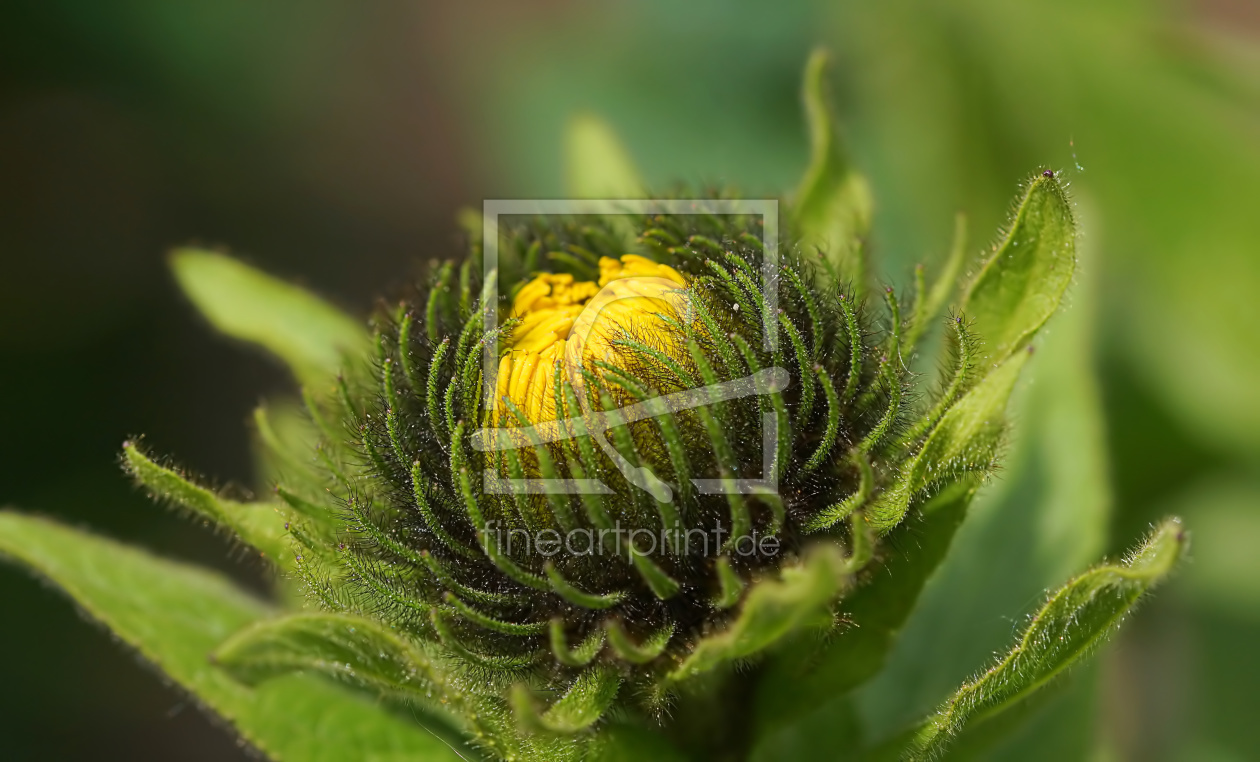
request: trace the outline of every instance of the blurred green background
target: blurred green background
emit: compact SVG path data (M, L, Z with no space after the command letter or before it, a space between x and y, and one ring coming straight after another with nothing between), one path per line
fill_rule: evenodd
M150 504L118 470L118 445L133 433L219 483L253 484L247 417L261 396L284 394L290 381L271 361L214 337L176 292L163 252L188 241L223 246L270 271L296 278L362 315L432 258L458 255L454 211L487 198L562 196L562 132L573 113L593 110L614 124L651 183L729 181L757 197L792 188L806 161L798 82L809 49L823 43L833 50L836 99L854 164L872 180L877 207L873 241L882 280L903 287L915 263L939 263L957 210L968 213L976 252L991 239L1022 177L1047 164L1070 178L1084 228L1082 273L1069 314L1053 324L1018 406L1019 429L1008 468L977 507L886 673L859 696L864 718L886 729L925 711L1015 635L1045 587L1134 542L1159 515L1180 513L1193 532L1192 559L1097 662L1049 700L1034 724L988 756L1003 759L1260 760L1260 220L1260 4L1247 0L1154 3L1129 0L802 2L483 3L10 0L0 10L0 499L222 569L261 590L266 572L214 535ZM0 569L0 755L7 759L229 759L247 756L227 734L55 594L10 567Z

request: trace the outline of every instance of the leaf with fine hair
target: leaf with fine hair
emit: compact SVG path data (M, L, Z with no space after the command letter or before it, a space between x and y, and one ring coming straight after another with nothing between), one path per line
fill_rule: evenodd
M621 676L614 671L605 667L593 667L582 671L563 696L541 712L536 709L533 699L523 685L517 685L512 697L518 721L528 729L561 734L574 734L587 728L603 717L616 697L622 682Z
M824 49L813 51L806 67L802 94L811 148L810 162L793 199L792 218L805 244L818 247L823 256L823 263L834 279L851 285L860 292L863 288L867 271L861 238L869 231L872 207L871 192L864 178L852 170L842 146L830 97L827 71L829 56Z
M972 323L972 329L984 342L985 366L999 363L1025 346L1058 308L1075 272L1077 228L1071 202L1060 179L1048 172L1031 178L1002 240L971 282L962 301L961 310Z
M961 483L938 494L915 510L915 517L896 528L887 538L888 546L900 549L874 568L870 579L852 592L841 604L842 618L848 623L820 648L786 649L771 661L759 687L756 702L756 751L766 759L777 758L774 749L793 748L805 755L818 742L833 746L835 730L855 727L846 695L880 671L897 637L918 600L925 583L943 559L975 493L974 484Z
M285 524L286 518L275 504L241 503L223 498L210 490L193 483L176 470L159 465L142 452L135 443L127 442L123 446L123 459L126 470L157 499L169 501L192 512L202 519L227 529L244 542L258 549L265 556L282 566L291 555Z
M992 470L1001 446L1006 425L1006 406L1030 352L1020 352L1003 362L948 410L928 435L920 450L904 468L897 481L888 488L869 509L868 520L877 531L887 532L901 522L916 496L929 488L972 477L981 477Z
M238 589L217 573L166 560L47 520L0 511L0 552L60 587L91 616L230 723L247 742L271 758L335 762L342 759L403 760L425 759L435 762L454 762L463 756L427 730L326 681L310 676L288 676L251 690L208 662L208 654L227 636L272 613L268 607ZM441 726L439 719L428 717L425 724Z
M484 745L494 747L499 741L490 737L497 731L480 720L494 711L453 681L430 656L374 620L342 613L300 613L259 621L231 635L212 652L210 659L240 682L255 686L298 671L323 675L331 679L405 699L446 718Z
M253 685L296 671L312 671L361 686L402 693L428 692L441 686L442 678L434 675L428 658L377 622L352 615L328 613L302 613L257 622L229 637L214 650L212 660L241 682Z
M1039 689L1089 655L1113 633L1145 593L1168 577L1184 551L1186 535L1178 519L1163 521L1142 546L1120 563L1104 564L1082 574L1054 593L1033 619L1017 646L994 666L959 689L936 713L919 727L901 757L909 762L939 759L952 741L965 729L1019 706Z
M328 441L328 433L316 425L308 409L295 401L282 399L278 401L270 401L255 408L253 416L256 460L260 483L285 485L312 498L321 496L330 480L329 474L325 471L321 457L331 459L335 457L337 465L345 466L336 439L321 444L321 434Z
M1054 328L1039 345L1033 366L1025 369L1032 381L1013 395L1007 414L1019 423L1017 434L1002 454L1002 475L978 495L948 557L922 596L880 675L858 697L870 734L881 738L927 714L991 654L1005 652L1012 634L1008 619L1013 613L1034 611L1045 590L1089 568L1105 553L1109 513L1107 442L1101 426L1102 403L1093 376L1091 342L1095 267L1088 267L1090 251L1084 246L1070 309L1055 318ZM1074 722L1094 700L1093 672L1079 676L1022 730L1015 730L1001 743L1013 758L1082 759L1094 745L1093 724ZM985 743L993 743L997 727L987 726Z
M358 321L306 290L257 270L226 255L193 249L178 249L170 256L170 265L181 288L212 325L226 335L263 347L284 361L302 384L322 388L340 368L344 357L361 355L368 347L368 335Z
M669 676L670 680L678 682L707 672L722 664L750 656L772 645L801 627L816 623L822 618L829 623L827 608L837 597L844 584L845 561L833 545L818 546L800 565L783 568L780 579L769 579L754 585L747 594L738 617L723 631L700 640L687 658Z

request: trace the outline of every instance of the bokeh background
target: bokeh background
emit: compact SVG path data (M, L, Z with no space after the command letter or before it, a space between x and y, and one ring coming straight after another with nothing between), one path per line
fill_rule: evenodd
M1084 226L1082 273L1069 314L1054 325L1017 408L1021 429L1008 470L977 508L886 674L861 693L861 711L877 727L890 728L923 712L1012 638L1046 586L1135 541L1159 515L1181 513L1194 535L1193 558L1102 656L1049 701L1031 727L988 756L995 759L1260 760L1260 250L1260 5L1252 0L989 0L849 2L473 2L9 0L0 6L0 500L218 568L262 590L266 573L219 538L155 506L131 487L116 464L121 440L134 433L220 484L254 485L247 418L262 396L286 394L290 381L273 361L214 336L177 292L163 260L170 246L191 242L221 246L270 271L297 279L360 315L431 259L459 254L455 212L485 198L562 196L564 125L577 112L597 112L619 131L650 183L727 181L759 196L790 190L804 168L806 145L797 91L808 50L821 43L833 50L836 99L854 164L872 180L878 210L873 240L885 282L904 286L915 262L939 263L959 209L969 214L976 252L989 242L1023 176L1046 164L1070 178ZM0 754L4 759L233 759L247 756L214 722L55 594L11 567L0 567Z

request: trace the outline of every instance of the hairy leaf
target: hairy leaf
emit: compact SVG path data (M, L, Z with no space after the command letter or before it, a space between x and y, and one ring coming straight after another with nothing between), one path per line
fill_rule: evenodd
M677 681L704 673L722 664L750 656L766 648L804 625L816 622L837 596L844 582L844 560L834 546L826 545L818 548L798 566L783 568L780 579L763 581L751 589L736 620L725 631L700 640L685 661L670 674L670 679Z
M528 691L524 686L518 686L513 695L514 703L519 721L526 728L564 734L571 734L586 729L603 717L617 696L622 680L616 672L604 667L594 667L583 671L565 693L544 711L538 712Z
M949 409L928 435L918 454L908 463L897 481L886 490L870 509L868 519L872 527L884 533L900 523L916 495L929 488L972 476L982 476L992 470L1000 449L1006 424L1006 406L1028 356L1028 352L1020 352L1006 360Z
M139 550L73 530L51 521L0 511L0 551L59 586L89 614L233 725L245 740L272 758L310 760L458 760L462 756L426 729L403 720L345 690L315 677L291 676L251 690L208 662L208 654L227 636L270 614L269 608L236 588L216 573L156 558ZM441 723L429 717L424 723L441 728Z
M1055 318L1054 328L1039 345L1034 362L1025 371L1033 381L1012 395L1007 415L1019 428L1002 455L1002 472L977 497L947 559L923 595L881 674L857 698L871 736L883 737L927 714L989 656L1006 650L1012 635L1009 619L1034 612L1045 590L1087 569L1105 552L1110 503L1106 444L1099 420L1101 402L1093 376L1091 344L1093 280L1098 268L1082 265L1073 287L1071 308ZM1090 747L1089 728L1074 727L1070 735L1054 717L1069 713L1065 702L1090 702L1088 686L1073 686L1030 726L1005 742L1020 745L1012 758L1053 758L1046 749L1065 751L1059 758L1082 758ZM1076 752L1064 749L1076 738ZM990 741L994 734L992 726L985 734ZM1079 251L1085 263L1090 251Z
M1023 347L1056 311L1072 279L1076 262L1075 252L1077 230L1071 203L1060 180L1051 174L1041 174L1030 181L1003 239L971 283L961 305L962 312L973 322L973 330L985 343L986 365L999 363Z
M305 384L324 386L341 365L343 356L360 354L368 347L367 333L359 322L306 290L268 275L225 255L192 249L179 249L171 257L171 265L179 285L215 328L232 337L262 346L287 363L299 381Z
M909 760L937 759L964 728L992 718L1019 705L1039 689L1086 656L1109 637L1144 594L1167 577L1183 552L1186 536L1178 519L1166 520L1139 549L1119 564L1105 564L1082 574L1054 593L1034 618L1017 646L995 666L965 685L917 730L903 757Z
M268 504L241 503L225 499L205 488L194 484L174 469L159 465L143 453L135 443L128 442L123 445L125 467L129 473L157 499L168 500L195 513L198 517L225 528L275 562L284 563L291 555L285 524L286 518L277 506Z
M364 686L407 693L429 691L441 680L433 678L428 658L376 621L350 615L329 613L301 613L257 622L227 638L212 654L213 661L241 681L253 685L295 671L312 671Z
M332 459L338 467L347 467L337 447L341 440L333 440L321 445L321 434L327 439L329 434L315 424L308 409L294 400L269 401L254 410L253 420L256 437L255 446L261 484L281 484L310 498L321 497L330 480L330 476L320 457Z
M884 539L891 550L886 560L874 568L871 579L856 589L840 606L845 623L839 633L820 648L789 649L772 661L756 697L757 737L755 748L769 760L776 748L808 748L817 741L830 745L837 740L832 734L836 728L848 728L855 737L856 727L846 695L880 671L896 638L915 605L928 578L941 563L976 491L974 485L962 483L944 491L915 511L916 518L902 524Z

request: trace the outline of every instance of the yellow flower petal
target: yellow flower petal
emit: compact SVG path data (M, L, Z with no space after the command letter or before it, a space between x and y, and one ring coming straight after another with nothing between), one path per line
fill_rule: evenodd
M687 319L686 279L674 269L638 255L625 255L619 259L601 258L599 282L576 281L571 274L541 273L523 286L515 297L511 316L522 320L504 344L507 352L500 362L496 393L498 401L506 397L533 422L555 420L555 363L563 360L562 376L579 388L583 385L580 369L594 370L594 359L620 366L622 358L614 342L629 335L671 354L680 354L683 339L675 335L662 316L678 321ZM501 406L496 420L511 427L518 423Z

